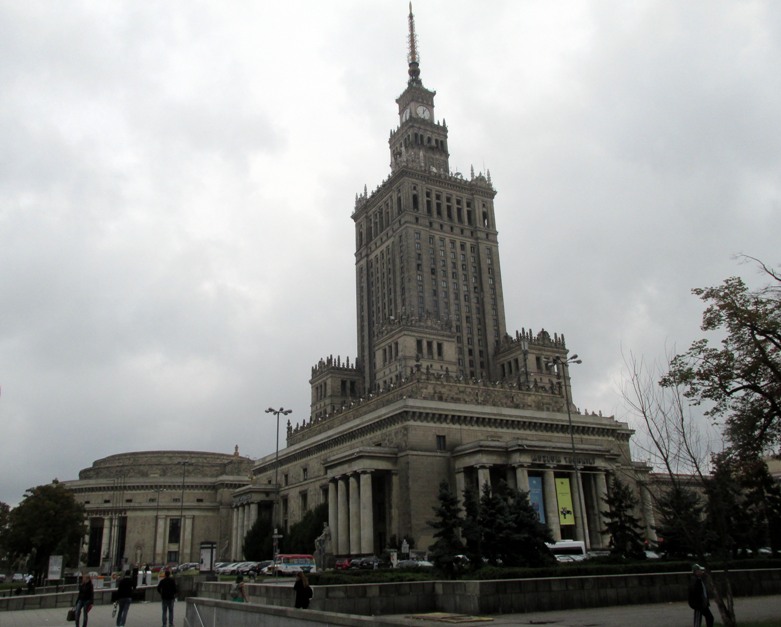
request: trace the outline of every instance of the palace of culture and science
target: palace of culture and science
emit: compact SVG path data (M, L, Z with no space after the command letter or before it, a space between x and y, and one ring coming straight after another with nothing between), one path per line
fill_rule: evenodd
M398 99L398 124L390 134L390 175L372 192L358 193L354 204L357 359L323 358L311 369L311 414L302 424L287 424L286 446L256 462L238 456L177 452L131 453L99 460L70 485L85 503L90 517L89 553L99 559L109 552L148 562L195 560L200 542L216 542L219 559L241 560L244 537L259 516L271 518L282 535L312 508L327 502L331 556L377 555L404 540L423 552L433 542L431 521L440 483L446 480L457 495L503 482L529 493L529 499L555 539L584 539L590 548L606 548L604 500L612 476L635 488L647 539L655 540L652 504L647 489L649 467L631 460L629 442L633 430L611 417L581 414L571 400L568 365L571 361L563 335L526 330L507 332L493 186L489 173L470 173L469 178L450 172L448 127L436 117L435 94L422 81L413 15L410 10L407 84ZM161 491L181 481L181 496L161 503ZM114 498L118 473L126 494L142 492L149 498ZM123 547L105 548L121 534ZM134 455L145 455L145 464L133 464Z
M647 536L653 539L653 515L647 492L642 486L649 469L630 460L630 428L611 417L579 414L569 398L568 354L563 335L526 331L507 333L493 187L489 173L464 176L450 172L448 127L436 117L435 92L423 86L413 16L409 15L408 85L397 99L399 125L390 133L390 175L371 193L358 193L354 206L358 358L353 362L332 357L322 359L311 369L311 418L287 429L287 447L279 453L279 467L271 455L253 467L253 484L235 493L234 546L277 492L272 489L277 472L280 505L276 523L284 530L313 506L327 501L333 555L373 555L406 537L423 549L433 542L430 521L440 482L445 479L458 494L503 480L524 491L555 538L585 539L590 547L606 547L602 511L611 475L638 487Z

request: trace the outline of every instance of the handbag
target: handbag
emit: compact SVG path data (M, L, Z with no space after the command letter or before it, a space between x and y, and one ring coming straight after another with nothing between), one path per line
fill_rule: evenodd
M75 610L71 608L72 609L69 609L67 613L66 620L70 622L74 622L75 620Z
M118 604L116 601L113 605L111 617L112 616L113 619L116 615L118 610Z

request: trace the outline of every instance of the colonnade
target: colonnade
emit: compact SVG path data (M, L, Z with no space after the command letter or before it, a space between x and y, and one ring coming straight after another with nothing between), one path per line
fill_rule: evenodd
M259 511L259 504L256 502L245 502L234 506L232 518L231 543L231 561L238 561L243 560L242 549L245 537L257 520Z
M329 525L334 553L338 555L369 555L375 553L375 541L372 470L364 470L331 478L328 485ZM392 479L396 481L395 472ZM395 485L391 489L395 492Z
M573 533L564 535L586 542L587 546L595 548L603 548L608 546L609 537L604 532L606 521L602 513L607 507L604 500L608 492L606 471L597 470L587 470L554 466L536 466L525 464L517 464L510 467L503 466L508 470L508 479L511 485L513 480L518 490L530 492L530 476L541 478L542 498L536 502L541 508L541 516L556 541L563 539L561 519L561 508L556 483L557 479L568 479L574 520ZM476 474L477 481L480 491L485 483L491 484L491 464L478 464L468 468L456 469L456 489L458 496L462 495L466 486L464 470L470 470ZM641 488L641 512L647 537L655 541L653 510L647 490Z

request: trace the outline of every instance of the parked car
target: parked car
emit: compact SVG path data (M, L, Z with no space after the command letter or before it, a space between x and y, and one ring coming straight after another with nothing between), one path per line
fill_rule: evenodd
M234 575L238 574L237 570L240 563L238 562L230 562L232 563L227 563L220 567L216 569L216 572L221 575Z
M172 568L173 572L180 573L193 570L199 570L200 564L196 562L189 562L185 563L179 565L173 569Z
M334 568L338 570L344 570L349 569L351 565L352 559L347 557L337 559L335 563Z
M406 559L404 560L399 560L397 563L396 568L407 569L423 569L434 568L434 564L432 562L425 560Z
M237 568L237 573L246 576L253 576L257 574L257 567L260 562L252 561L247 561L239 564Z
M263 560L265 561L256 562L252 563L254 564L250 569L249 575L254 576L264 574L264 570L273 564L273 560Z
M26 581L27 575L25 575L21 573L13 573L11 581L14 583L21 583Z
M352 559L348 568L355 569L368 569L366 570L382 568L388 566L381 559L375 556L371 556L367 557L364 557Z
M567 562L582 561L588 558L584 541L568 540L562 540L554 543L546 543L551 552L558 562Z
M6 580L6 575L1 573L0 574L0 583L4 583Z

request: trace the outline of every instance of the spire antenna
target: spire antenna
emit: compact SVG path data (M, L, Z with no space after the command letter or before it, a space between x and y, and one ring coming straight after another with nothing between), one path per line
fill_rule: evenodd
M408 84L421 84L420 77L418 45L417 36L415 31L414 16L412 10L412 4L410 1L409 6L409 14L408 18L409 28L409 40L408 45L409 49L408 58L408 69L409 79Z

